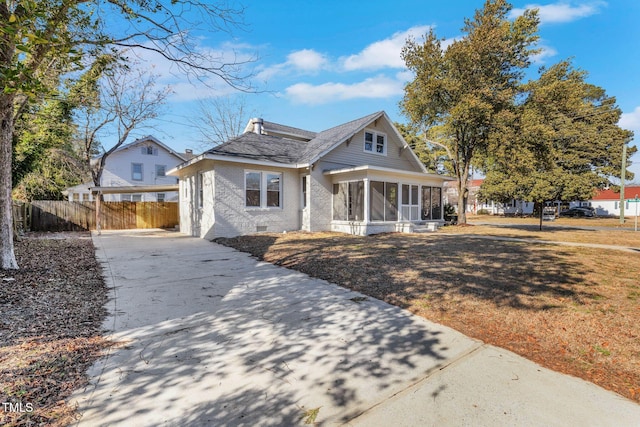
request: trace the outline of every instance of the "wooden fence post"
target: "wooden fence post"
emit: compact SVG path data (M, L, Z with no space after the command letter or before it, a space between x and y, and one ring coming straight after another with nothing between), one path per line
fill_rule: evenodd
M101 195L99 191L96 195L96 231L98 235L101 235L101 215L100 211L101 207Z

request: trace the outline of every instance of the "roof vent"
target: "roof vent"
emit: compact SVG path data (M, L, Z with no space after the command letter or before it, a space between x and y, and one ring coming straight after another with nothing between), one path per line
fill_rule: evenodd
M253 118L252 120L253 128L253 132L259 135L262 134L263 128L263 119L261 118Z

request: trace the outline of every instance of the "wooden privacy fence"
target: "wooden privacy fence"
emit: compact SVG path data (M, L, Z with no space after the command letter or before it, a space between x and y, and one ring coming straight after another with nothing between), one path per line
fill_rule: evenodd
M18 202L12 202L12 212L14 235L19 237L19 232L22 231L28 230L30 226L30 205L26 203Z
M179 224L179 218L178 203L172 202L101 202L101 229L172 228ZM28 229L32 231L71 231L92 230L96 228L96 209L95 202L49 201L34 201L29 204L30 222Z

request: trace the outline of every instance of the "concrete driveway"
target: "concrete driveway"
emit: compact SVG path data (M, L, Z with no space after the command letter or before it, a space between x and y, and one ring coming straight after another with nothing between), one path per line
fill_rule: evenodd
M394 426L526 425L639 426L640 405L584 381L550 371L505 350L482 344L446 327L425 320L393 306L303 274L265 263L229 248L171 231L107 231L93 237L108 285L113 289L105 327L120 344L90 370L91 385L73 396L82 416L77 425L86 426L272 426L317 425Z

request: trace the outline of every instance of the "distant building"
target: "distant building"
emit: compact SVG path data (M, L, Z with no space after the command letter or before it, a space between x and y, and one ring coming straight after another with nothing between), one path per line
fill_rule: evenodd
M152 136L147 136L120 147L107 157L106 163L102 174L100 187L143 186L177 184L178 180L176 177L168 176L166 172L194 156L190 149L183 153L178 153ZM104 201L173 201L178 202L178 191L170 192L146 192L126 194L104 194ZM63 193L71 201L92 201L93 197L89 188L95 186L93 182L88 182L66 189ZM91 161L96 163L101 157L97 157Z
M469 194L467 208L468 213L476 214L480 211L493 215L529 215L533 214L534 203L514 199L506 203L490 201L485 202L478 199L478 194L484 179L469 180ZM556 207L557 211L575 207L593 207L597 216L620 216L620 193L609 188L598 191L592 199L579 201L565 202L557 201L551 204ZM640 196L640 186L634 185L625 187L625 215L630 216L635 215L635 203L631 203L627 200ZM444 187L443 203L457 207L458 194L455 182L445 182Z
M506 203L490 201L481 201L478 197L480 188L484 180L482 179L474 179L469 181L468 187L469 193L467 207L467 213L476 214L481 211L493 215L530 215L533 213L534 203L513 199ZM457 184L454 180L454 182L446 182L444 191L445 197L444 203L449 204L457 208L458 197Z

